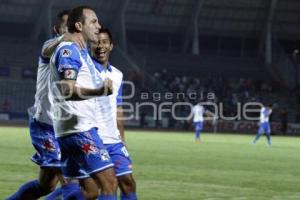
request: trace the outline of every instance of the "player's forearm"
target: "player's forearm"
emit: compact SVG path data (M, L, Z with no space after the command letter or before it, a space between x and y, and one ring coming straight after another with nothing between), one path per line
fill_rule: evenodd
M112 93L108 91L107 88L102 87L98 89L91 89L78 87L74 87L74 90L72 92L68 92L64 94L68 97L67 100L84 100L92 98L98 96L106 96L111 94Z
M122 139L123 142L125 142L125 138L124 123L124 115L122 106L118 106L117 109L117 126L120 133L120 135Z
M206 111L205 114L210 117L213 118L215 117L214 113L210 112L211 111Z
M75 80L62 80L60 83L61 91L64 98L64 99L69 100L84 100L92 98L98 96L106 96L112 94L112 90L111 90L107 87L103 87L96 89L92 89L79 87L75 86Z
M62 40L64 36L59 36L61 37L58 37L54 39L50 42L46 45L48 46L43 47L41 54L42 56L46 58L50 58L53 53L58 45L59 45Z

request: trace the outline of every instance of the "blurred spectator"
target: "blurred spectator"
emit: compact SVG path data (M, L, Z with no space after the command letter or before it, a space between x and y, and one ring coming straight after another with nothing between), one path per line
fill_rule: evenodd
M295 114L295 121L296 123L300 123L300 111L298 110Z
M11 102L6 99L5 99L1 105L1 112L6 112L6 113L11 111Z
M280 89L280 85L277 85L271 81L269 82L247 78L227 78L217 75L209 76L211 75L201 76L198 75L190 76L175 74L164 69L161 71L155 72L148 83L145 87L147 92L159 93L162 97L160 101L152 101L158 104L162 102L189 102L194 104L200 101L207 101L211 100L217 104L222 103L223 105L223 114L227 117L234 117L237 113L237 108L238 104L244 105L242 104L249 102L268 102L279 103L279 111L284 106L289 105L289 109L293 109L295 103L291 103L293 98L287 98L285 97L290 96L285 89ZM288 115L289 111L285 108L282 112L278 111L273 113L273 119L283 124L282 132L286 132L288 119L289 119ZM189 114L189 112L185 106L179 107L175 110L177 117L183 117ZM168 114L169 121L171 122L170 126L177 128L181 127L181 128L185 127L184 123L171 119L173 118ZM169 93L173 94L173 98L165 98L164 94ZM214 99L209 99L209 94L214 94ZM140 100L136 99L134 100L138 101ZM147 115L144 112L143 115ZM146 116L142 116L143 119Z
M286 134L287 133L288 121L288 113L286 109L283 109L281 112L280 117L282 129L281 130L283 134Z

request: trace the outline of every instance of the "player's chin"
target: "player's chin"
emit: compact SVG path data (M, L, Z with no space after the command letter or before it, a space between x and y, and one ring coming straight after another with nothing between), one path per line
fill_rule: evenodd
M90 42L93 42L91 43L97 44L98 42L98 36L95 34L90 37Z
M98 42L97 38L92 38L90 41L90 43L94 44L98 43Z
M105 58L107 57L99 56L101 57L97 57L98 61L100 61L101 64L105 63L107 59Z

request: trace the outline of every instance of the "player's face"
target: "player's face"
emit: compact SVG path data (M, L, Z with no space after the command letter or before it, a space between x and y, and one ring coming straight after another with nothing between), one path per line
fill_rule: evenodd
M89 9L85 9L84 8L83 13L85 19L84 23L82 27L82 33L87 42L97 42L98 38L99 29L101 28L100 23L99 25L98 19L94 11L93 11Z
M112 41L111 43L108 33L99 33L98 38L98 45L96 49L95 50L94 54L96 58L102 65L107 66L109 58L110 52L112 51L113 47Z
M63 15L62 20L62 22L60 26L58 31L59 35L61 35L67 32L68 32L67 25L67 23L68 15Z

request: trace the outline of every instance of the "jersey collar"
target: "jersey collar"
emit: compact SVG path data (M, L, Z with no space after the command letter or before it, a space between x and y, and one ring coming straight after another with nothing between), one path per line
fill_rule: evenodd
M95 59L93 58L94 63L97 70L100 72L104 71L106 68L102 65ZM107 69L110 73L112 70L112 68L109 62L107 68Z

